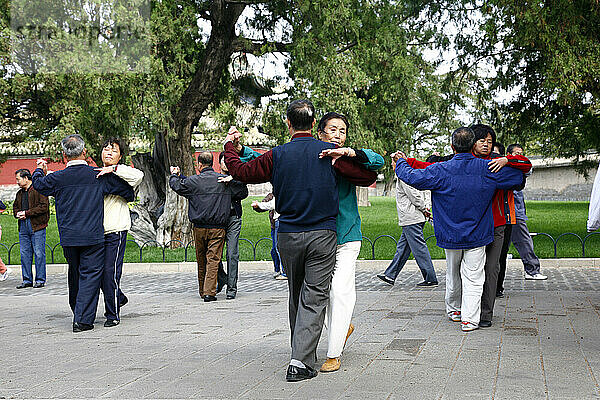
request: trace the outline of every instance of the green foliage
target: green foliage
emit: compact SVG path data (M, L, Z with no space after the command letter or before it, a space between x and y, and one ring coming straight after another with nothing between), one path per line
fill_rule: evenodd
M549 156L579 157L590 150L600 151L600 84L597 77L600 65L600 5L597 1L577 0L520 1L504 0L487 0L474 7L470 1L445 1L429 7L431 17L451 21L461 28L455 38L458 68L449 75L449 80L470 82L475 103L483 118L496 127L501 141L507 143L520 141L530 150ZM517 94L509 103L501 100L505 92ZM494 72L485 72L486 68Z

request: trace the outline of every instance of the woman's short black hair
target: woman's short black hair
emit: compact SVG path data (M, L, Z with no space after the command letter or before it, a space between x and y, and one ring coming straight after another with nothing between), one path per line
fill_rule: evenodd
M324 115L323 115L318 124L317 129L318 132L323 132L328 121L332 119L340 119L345 123L346 127L346 134L348 131L349 127L349 123L347 117L339 113L335 112L329 112Z
M484 139L486 138L488 134L490 134L492 138L492 143L495 144L496 142L497 137L495 132L491 126L483 124L475 124L470 127L473 131L475 135L475 143L479 140Z
M115 137L111 137L107 139L106 139L103 144L101 148L102 149L109 145L117 145L119 148L121 156L124 157L127 151L125 143L120 139Z

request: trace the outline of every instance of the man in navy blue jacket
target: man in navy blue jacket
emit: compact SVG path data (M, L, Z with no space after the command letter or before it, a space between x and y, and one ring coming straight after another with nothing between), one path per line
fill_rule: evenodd
M134 194L131 186L113 174L108 174L97 178L97 173L86 161L85 143L80 135L68 135L61 143L67 164L65 169L47 175L47 163L40 158L37 163L38 167L32 175L33 187L40 193L46 196L55 196L56 211L60 240L64 255L69 265L68 277L69 293L69 304L74 314L73 332L80 332L93 329L97 306L104 262L103 200L106 194L120 195L128 201L134 201Z
M524 178L523 173L513 168L504 168L497 172L491 172L487 160L476 158L471 152L475 139L474 133L470 128L460 127L452 133L452 146L457 154L449 161L434 164L424 169L412 169L399 152L392 155L396 165L396 173L399 179L420 190L431 190L435 233L438 246L445 249L447 265L446 282L446 310L450 319L454 321L462 321L462 331L469 331L479 328L481 301L484 281L485 246L494 240L494 227L492 215L492 199L496 189L512 189L521 185Z

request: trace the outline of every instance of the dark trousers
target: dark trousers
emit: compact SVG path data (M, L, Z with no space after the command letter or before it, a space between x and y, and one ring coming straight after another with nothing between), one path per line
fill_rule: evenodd
M506 273L507 260L507 256L509 248L511 241L511 236L513 225L511 224L506 224L505 227L503 243L499 259L499 271L496 292L504 291L504 287L503 285Z
M215 228L200 228L194 227L195 246L196 252L198 271L199 295L216 295L218 267L221 260L225 236L225 229Z
M69 303L74 315L74 322L89 324L93 324L95 319L104 264L104 243L88 246L63 246L63 252L69 266L68 273L69 299Z
M485 278L482 296L480 320L484 320L491 321L493 316L493 312L495 301L497 284L499 269L499 259L503 244L505 225L502 225L494 228L494 241L490 244L486 246L486 261L484 266Z
M333 271L335 266L337 238L336 232L328 230L313 231L296 233L278 233L278 247L282 264L286 267L289 289L289 318L291 334L292 359L298 360L311 368L315 368L316 360L316 349L322 332Z
M105 234L105 240L104 244L105 248L104 264L104 268L101 287L104 296L105 312L105 318L112 320L120 320L120 305L125 301L126 297L122 292L120 288L120 284L127 237L127 231L122 231L113 233Z
M225 239L227 246L226 256L227 264L227 273L225 273L222 262L219 263L218 278L218 286L223 287L226 283L227 287L227 295L236 296L237 290L239 255L239 239L242 223L241 217L235 215L231 215L227 226Z

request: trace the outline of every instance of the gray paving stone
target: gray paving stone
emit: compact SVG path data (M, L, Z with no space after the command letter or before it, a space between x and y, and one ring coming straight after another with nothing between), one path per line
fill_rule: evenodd
M357 275L357 302L353 319L356 329L346 345L340 371L318 375L315 379L297 383L285 383L285 373L289 357L289 338L286 285L261 272L243 272L240 277L239 294L237 300L206 304L197 296L195 276L191 273L126 275L122 284L131 302L123 308L121 325L110 329L104 329L101 304L94 331L77 334L71 332L71 316L66 297L66 279L64 275L52 275L48 286L40 291L16 291L14 277L0 285L1 318L0 329L4 344L0 353L0 397L14 398L145 398L270 399L305 398L398 399L464 399L599 398L600 346L600 269L544 268L550 279L543 282L525 282L519 269L508 269L505 298L497 300L492 327L465 334L445 317L443 272L438 273L442 283L437 288L417 289L418 271L407 271L393 287L379 283L372 272L360 271ZM325 328L318 350L319 364L324 361L328 333Z

